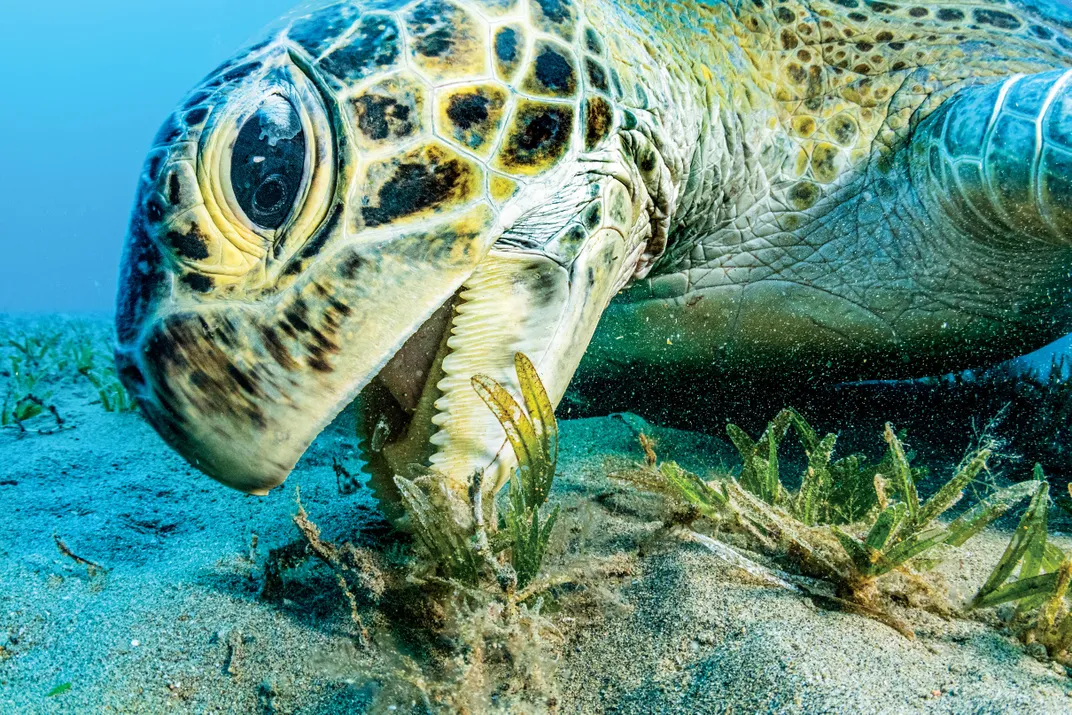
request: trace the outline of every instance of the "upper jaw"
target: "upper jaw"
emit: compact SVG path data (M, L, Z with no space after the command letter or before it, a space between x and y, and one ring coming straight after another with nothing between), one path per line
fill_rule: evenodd
M248 493L263 494L283 482L313 439L390 360L436 309L449 300L487 252L495 234L489 209L481 206L430 233L415 232L377 244L347 246L313 264L300 279L276 297L251 304L232 302L170 304L154 315L140 336L119 346L119 360L126 368L126 382L161 435L195 466L213 478Z

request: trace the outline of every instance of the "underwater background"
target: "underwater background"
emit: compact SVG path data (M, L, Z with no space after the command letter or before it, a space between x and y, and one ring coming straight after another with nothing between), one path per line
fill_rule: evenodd
M794 406L820 433L838 433L837 457L860 452L877 464L889 454L883 426L890 421L906 444L924 496L936 492L987 435L999 441L989 472L947 516L952 521L988 493L1031 480L1036 462L1049 480L1051 544L1068 550L1067 526L1072 503L1072 343L1069 338L1005 364L905 381L816 384L760 374L698 394L650 391L640 399L628 388L568 393L558 411L561 447L554 495L563 513L546 559L558 573L584 573L531 609L548 616L501 628L495 604L467 611L448 598L418 612L404 604L421 601L398 574L414 560L413 540L392 532L368 492L343 490L340 475L359 471L353 417L346 412L313 444L286 487L261 500L227 490L187 465L142 419L116 376L111 357L116 280L139 171L161 121L190 87L263 26L293 7L293 0L186 0L180 3L63 0L51 3L9 3L0 14L0 67L5 67L6 100L0 106L0 515L0 713L193 712L290 713L519 711L554 712L1072 712L1072 688L1063 662L1015 630L1012 608L963 619L927 600L933 588L959 607L970 600L1004 554L1022 511L1013 510L939 566L922 590L907 576L886 594L897 619L856 611L838 593L771 584L792 568L716 518L703 527L707 504L643 493L652 475L612 478L658 464L643 439L653 438L659 464L710 479L745 475L749 459L727 435L728 422L760 436L783 407ZM364 582L355 561L333 566L310 557L309 532L294 518L300 507L328 540L357 547L385 583ZM675 549L660 539L695 519L702 537L725 529L727 542L764 565L756 572L685 538ZM484 664L507 684L489 684L464 664L475 636L510 654ZM787 437L782 465L787 490L801 490L811 454ZM349 579L375 648L358 637L350 601L339 595L339 574ZM463 685L476 693L463 707L443 693ZM449 626L429 637L421 619ZM910 622L912 640L897 631Z
M92 4L63 0L46 4L5 2L0 30L0 60L8 70L5 81L7 96L0 117L0 208L5 218L0 233L0 312L31 311L113 312L119 263L141 165L152 140L164 118L191 87L256 32L294 6L289 0L185 1L178 5L110 0Z

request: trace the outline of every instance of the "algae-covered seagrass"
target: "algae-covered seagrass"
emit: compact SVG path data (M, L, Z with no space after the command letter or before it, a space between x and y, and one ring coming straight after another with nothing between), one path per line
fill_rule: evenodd
M7 349L0 372L4 379L3 394L0 400L0 428L16 428L23 434L29 432L26 423L38 417L51 415L56 429L63 428L64 421L52 401L53 389L48 383L52 366L52 353L62 337L62 333L30 330L23 330L17 335L0 333L0 349ZM35 431L42 433L51 433L52 429Z
M560 510L557 505L544 520L539 511L548 502L557 467L558 427L547 392L530 358L519 352L514 359L524 409L500 383L485 375L473 376L471 385L504 429L518 464L510 479L508 507L500 525L494 498L484 501L483 472L474 473L465 501L449 489L439 474L433 472L412 480L397 475L395 479L408 520L424 552L426 569L431 575L471 587L496 582L513 603L522 602L546 587L532 587L538 575ZM509 566L500 562L499 553L509 550Z
M381 396L359 401L383 441L372 468L398 474L410 462L433 467L456 494L465 494L471 473L485 469L488 492L503 485L514 462L504 432L468 383L478 373L515 388L511 367L517 350L532 356L556 405L586 353L585 374L612 380L626 393L656 379L719 387L722 370L743 369L855 378L932 373L1020 353L1068 331L1072 229L1072 12L1060 3L965 1L951 6L847 0L726 1L581 0L352 0L302 5L206 76L180 103L155 138L141 174L123 262L117 317L119 373L156 429L195 466L230 486L261 495L281 483L318 432L362 392Z
M991 607L1012 602L1016 604L1011 620L1019 636L1027 643L1037 643L1043 646L1048 656L1066 665L1072 664L1072 610L1069 600L1069 586L1072 581L1072 554L1063 551L1049 540L1048 530L1049 486L1040 466L1035 464L1033 485L1035 492L1008 545L988 579L980 588L969 605L973 609Z
M831 433L820 439L811 425L793 409L782 410L755 442L734 423L726 428L742 457L740 476L706 481L671 462L659 464L647 436L640 437L647 456L645 464L611 474L614 479L657 493L691 510L672 519L686 522L704 517L721 526L744 533L764 551L785 557L802 573L831 583L835 603L882 621L911 638L911 626L884 609L877 580L896 571L911 576L936 564L935 551L961 546L1022 501L1032 500L1013 544L976 599L977 606L1023 597L1026 588L1054 589L1058 574L1050 573L1044 583L1035 583L1045 548L1047 569L1054 571L1063 558L1057 548L1046 546L1045 485L1036 466L1036 479L994 491L946 524L938 520L959 501L985 468L999 445L986 436L962 460L951 477L926 499L921 501L917 487L920 470L911 466L902 441L888 423L883 433L889 449L880 462L870 464L863 455L851 455L832 461L837 436ZM808 461L795 495L783 485L778 458L779 447L790 426L796 430ZM1020 581L997 591L1025 553L1037 554L1039 562L1030 561L1020 572ZM948 613L948 606L942 598L934 607Z
M568 607L569 598L553 590L567 584L579 591L587 581L622 573L622 564L585 555L564 567L562 542L556 545L556 567L548 574L540 573L559 514L558 505L543 519L540 510L547 505L556 474L558 450L558 427L548 394L532 361L519 352L514 359L521 403L497 381L481 374L472 378L471 386L505 430L518 465L511 476L505 513L499 516L495 499L485 500L484 473L473 474L467 495L457 494L433 471L395 477L405 524L416 536L412 559L404 549L396 558L346 541L340 546L326 540L300 503L294 522L305 538L301 548L285 547L272 556L263 596L278 597L285 591L284 571L313 555L328 566L347 601L356 638L365 653L376 652L379 668L361 667L360 677L375 682L378 692L369 711L386 712L422 703L421 712L541 712L554 701L556 656L552 646L562 641L562 633L542 612L545 595L554 601L556 611ZM361 612L374 605L374 616L366 621ZM406 646L396 642L400 631L405 631Z

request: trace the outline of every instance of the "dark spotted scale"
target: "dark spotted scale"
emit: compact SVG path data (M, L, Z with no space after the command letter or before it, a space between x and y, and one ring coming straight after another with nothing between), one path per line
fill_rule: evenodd
M440 131L443 136L479 154L487 154L493 147L503 120L503 112L508 96L504 88L494 85L479 85L452 90L441 98Z
M522 85L523 91L537 95L560 98L571 98L577 93L578 85L576 62L569 48L554 42L540 41L536 43L532 65Z
M441 0L425 0L415 5L405 17L409 51L412 59L418 70L434 81L482 74L486 65L486 30L481 20L470 12L463 4Z
M444 207L454 207L476 197L480 189L479 170L474 164L441 145L430 144L395 158L375 163L368 169L367 182L363 189L361 216L366 226L372 228L394 222L400 219L421 217Z
M318 65L328 73L348 83L363 79L392 66L398 62L401 52L401 43L400 30L394 19L389 16L376 14L362 17L353 35L348 38L346 42L319 60Z
M568 151L573 134L574 109L567 106L526 100L519 102L504 144L496 159L497 166L506 172L527 175L538 174L554 166Z
M494 36L494 50L495 66L499 77L505 81L511 80L520 66L523 57L525 37L524 28L520 25L508 25L498 29Z
M585 100L583 109L585 149L589 151L594 150L609 136L613 122L613 111L609 103L601 97L591 97Z
M422 131L425 101L425 90L420 83L403 75L391 77L375 84L349 100L356 126L359 146L368 150L389 146L414 136Z
M597 61L587 57L584 62L587 81L587 86L591 89L601 93L605 94L609 91L607 73L602 64Z
M575 33L577 17L577 13L573 0L531 0L530 7L533 23L537 29L543 32L557 35L567 41L572 41Z

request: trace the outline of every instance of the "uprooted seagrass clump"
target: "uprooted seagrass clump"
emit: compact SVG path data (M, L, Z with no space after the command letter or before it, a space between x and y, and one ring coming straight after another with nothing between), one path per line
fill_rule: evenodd
M508 506L500 524L494 499L485 504L482 472L472 477L467 502L454 493L433 472L412 480L397 475L395 481L401 495L410 526L416 535L423 553L422 566L424 572L420 577L466 588L498 586L509 605L524 602L547 587L536 580L560 509L556 507L544 520L539 513L549 498L557 466L558 429L552 405L532 362L520 352L514 358L525 409L498 383L485 375L472 377L473 386L503 427L519 464L509 482Z
M544 594L551 588L601 574L601 567L593 560L544 575L543 566L560 508L547 509L558 459L558 426L545 389L530 359L519 353L515 359L523 406L492 378L475 376L472 385L501 423L518 461L501 508L483 487L481 473L473 476L467 496L458 495L447 487L445 479L428 470L395 479L406 515L400 525L415 536L412 556L394 562L374 550L326 542L301 506L294 520L306 539L305 554L326 562L346 599L359 645L379 651L378 665L361 664L362 670L380 685L381 703L420 702L429 710L484 712L492 710L521 711L534 706L542 710L553 693L551 647L562 638L550 619L541 614ZM403 630L409 642L422 641L421 656L406 654L414 650L400 646L396 637ZM376 608L374 618L363 618L360 613L370 604ZM272 588L279 588L279 576L273 576Z
M809 579L794 579L798 586L848 609L876 618L911 638L911 628L889 611L881 580L895 572L907 578L924 593L930 588L917 576L937 563L943 549L960 546L1018 503L1036 493L1038 486L1027 482L996 491L946 525L938 519L962 498L965 490L985 468L997 445L986 440L963 459L951 478L927 500L921 501L917 488L919 472L911 466L900 438L888 424L885 430L886 454L878 464L856 454L832 461L836 435L819 436L801 415L787 408L776 416L758 441L731 423L727 432L742 456L741 476L708 482L670 462L658 464L649 442L643 440L647 464L611 476L662 495L690 510L678 519L706 518L722 528L747 535L766 554L783 557L804 576L820 580L833 589L827 592ZM791 426L797 434L807 456L807 467L795 494L784 486L779 469L778 448ZM932 598L926 605L939 610L948 610L943 601Z

